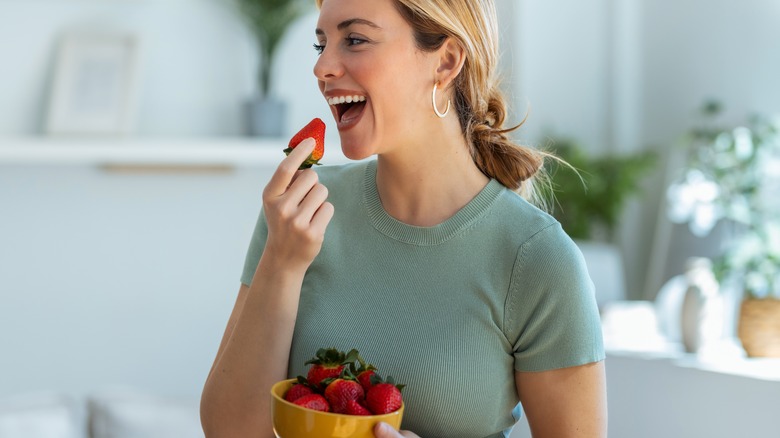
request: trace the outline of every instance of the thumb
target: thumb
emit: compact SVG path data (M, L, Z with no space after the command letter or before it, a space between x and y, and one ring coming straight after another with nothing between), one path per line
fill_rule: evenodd
M397 433L394 428L388 424L383 422L379 422L374 429L374 433L376 438L396 438L402 436Z

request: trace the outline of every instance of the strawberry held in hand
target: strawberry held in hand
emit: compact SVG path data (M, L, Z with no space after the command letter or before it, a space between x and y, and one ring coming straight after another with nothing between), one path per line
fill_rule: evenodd
M313 138L316 143L314 150L308 158L301 164L300 169L305 169L309 168L313 165L320 165L319 161L324 154L324 139L326 124L319 118L314 118L313 120L292 137L287 148L283 151L288 155L294 149L304 140L308 138Z

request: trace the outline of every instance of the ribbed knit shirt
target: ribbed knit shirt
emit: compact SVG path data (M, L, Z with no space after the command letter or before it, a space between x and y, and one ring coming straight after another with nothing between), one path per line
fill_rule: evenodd
M595 362L604 358L599 318L593 287L580 251L556 221L493 179L465 206L443 223L430 227L411 226L394 219L384 210L376 185L376 160L317 169L320 180L329 190L329 199L336 211L326 231L323 247L309 268L303 282L289 362L289 377L306 374L306 362L321 348L334 347L346 352L354 348L384 376L392 375L397 383L407 384L402 393L406 404L402 427L425 438L448 437L501 437L515 422L511 411L519 404L514 377L514 371L544 371ZM241 282L251 284L268 232L262 211L247 254Z

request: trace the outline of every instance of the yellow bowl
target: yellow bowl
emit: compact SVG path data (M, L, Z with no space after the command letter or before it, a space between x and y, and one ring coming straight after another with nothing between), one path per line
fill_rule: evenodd
M297 380L291 379L278 382L271 388L273 425L274 431L277 438L375 438L373 431L375 425L380 422L388 423L396 429L400 429L404 407L403 403L399 410L390 414L366 416L359 416L330 413L316 411L299 406L284 400L284 394Z

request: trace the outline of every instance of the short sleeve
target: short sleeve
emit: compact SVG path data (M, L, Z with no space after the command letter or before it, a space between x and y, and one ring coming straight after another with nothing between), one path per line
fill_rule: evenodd
M577 246L562 229L557 222L541 230L521 245L517 255L510 285L505 312L505 334L513 346L515 371L541 371L575 366L604 360L604 353L600 319L593 286L582 254Z
M252 281L266 242L268 232L267 225L263 211L261 210L248 248L241 277L241 284L250 285Z

